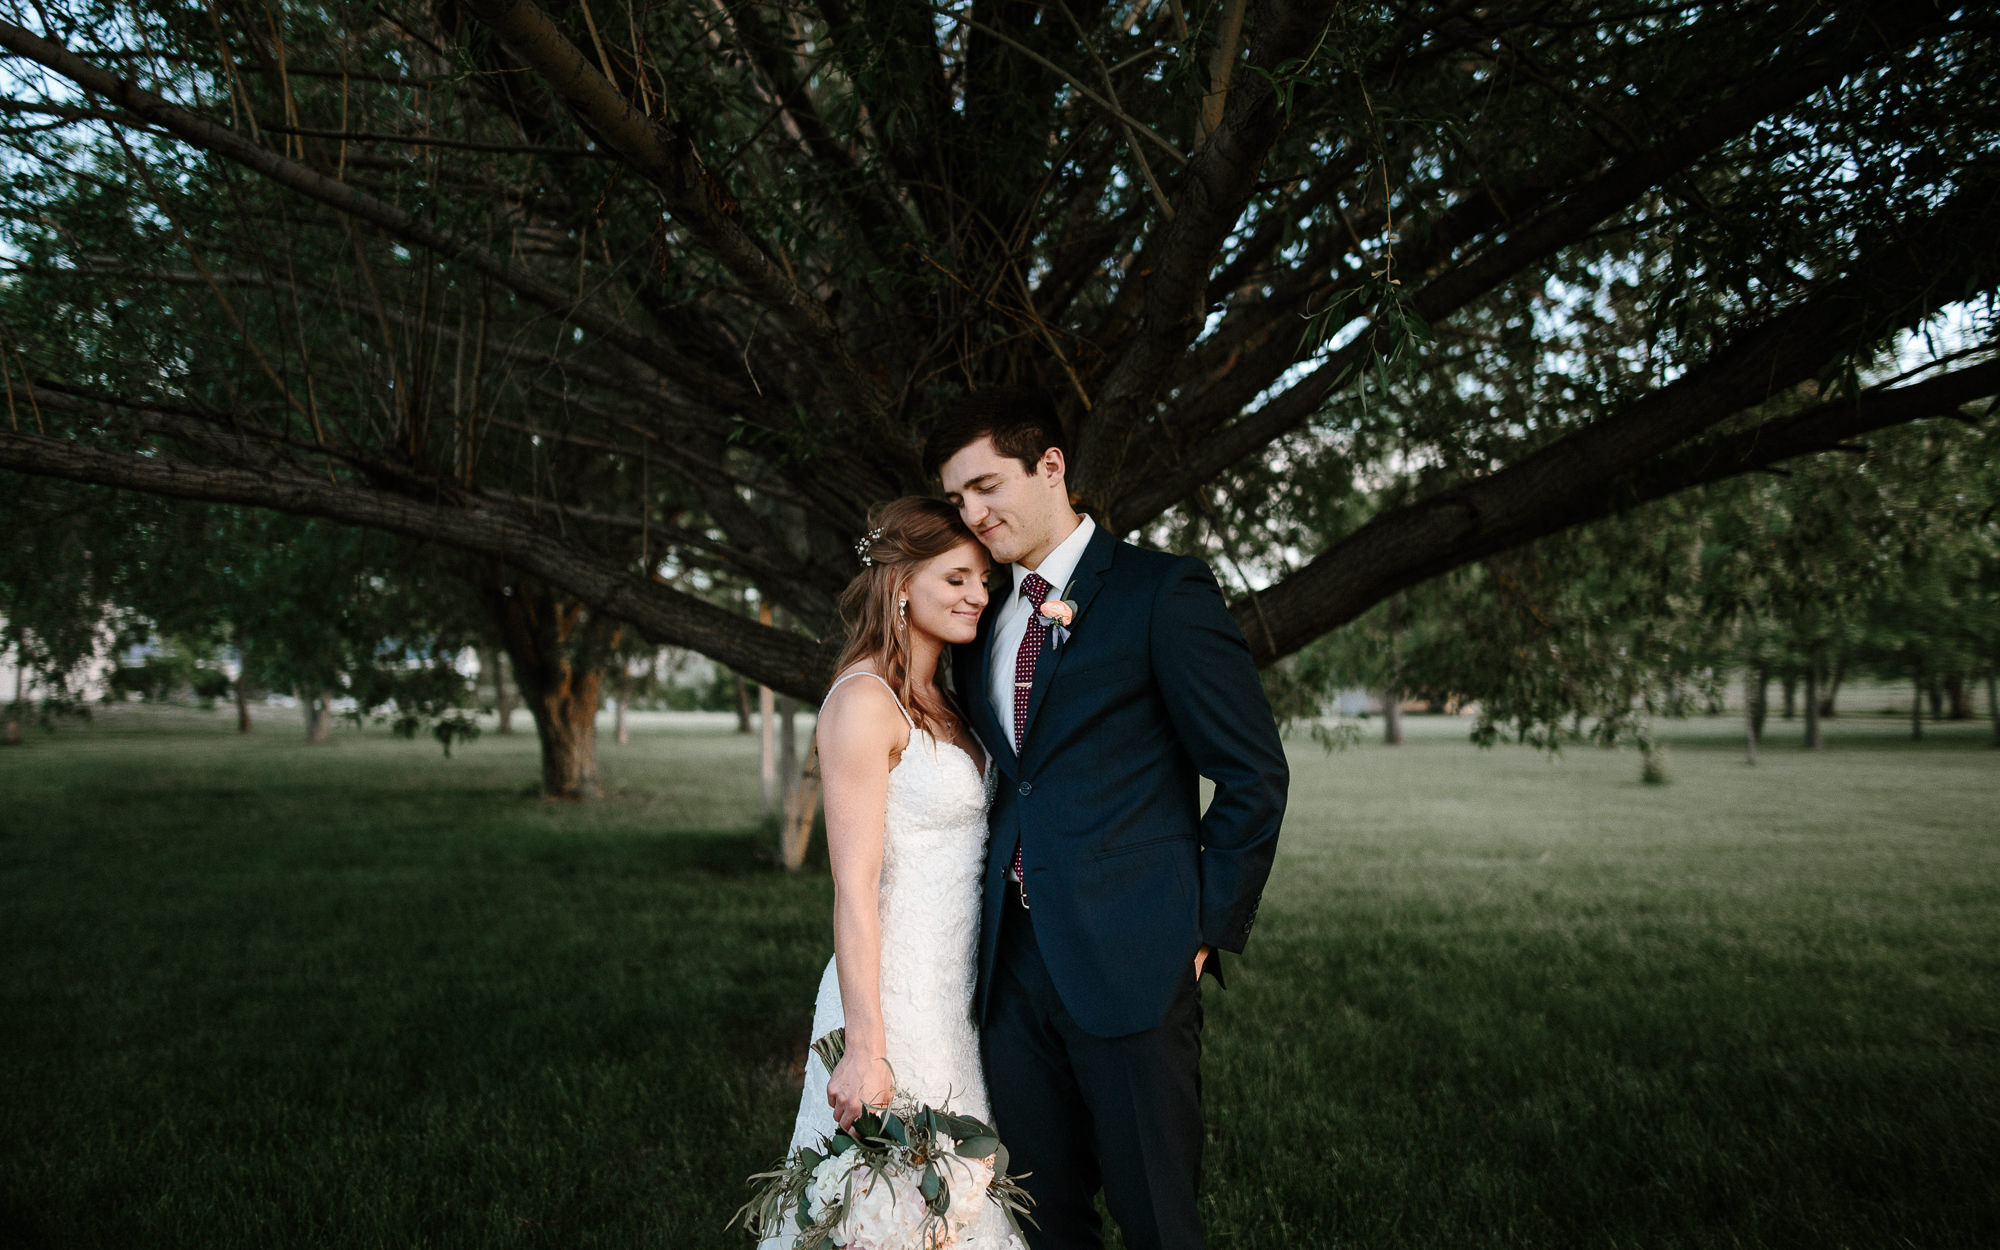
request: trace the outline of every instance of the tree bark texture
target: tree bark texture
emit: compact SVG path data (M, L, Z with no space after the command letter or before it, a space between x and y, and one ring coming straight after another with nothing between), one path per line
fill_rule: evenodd
M1782 720L1789 721L1794 719L1796 714L1796 700L1798 677L1796 673L1788 671L1781 677L1782 699Z
M487 602L500 630L513 673L538 734L542 769L541 791L544 797L575 800L602 797L596 750L596 721L602 690L602 670L619 639L621 624L546 586L524 581L497 582L486 589Z

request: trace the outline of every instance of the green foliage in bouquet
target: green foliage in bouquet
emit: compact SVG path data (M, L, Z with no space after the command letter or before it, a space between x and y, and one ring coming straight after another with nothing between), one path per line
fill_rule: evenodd
M798 1231L793 1250L830 1250L839 1245L948 1247L957 1241L953 1222L969 1217L965 1192L954 1209L953 1177L965 1184L968 1169L953 1160L989 1165L991 1176L984 1186L983 1200L998 1204L1010 1218L1027 1219L1032 1200L1008 1172L1008 1153L994 1130L980 1119L913 1102L898 1091L890 1107L864 1111L848 1128L821 1140L821 1149L801 1146L774 1168L749 1178L759 1189L729 1222L731 1227L740 1223L760 1239L782 1232L789 1217ZM923 1213L913 1224L905 1211L901 1236L895 1228L857 1241L837 1241L859 1205L881 1186L893 1205L900 1190L913 1189ZM812 1049L831 1072L844 1053L844 1029L836 1029L812 1043Z

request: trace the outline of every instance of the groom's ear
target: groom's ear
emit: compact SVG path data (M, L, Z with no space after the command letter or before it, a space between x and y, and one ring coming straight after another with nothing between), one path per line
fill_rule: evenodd
M1037 466L1038 475L1053 483L1066 483L1066 459L1061 447L1051 447L1044 450Z

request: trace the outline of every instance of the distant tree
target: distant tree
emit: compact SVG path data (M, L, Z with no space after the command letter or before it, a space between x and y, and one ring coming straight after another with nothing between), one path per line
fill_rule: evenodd
M183 689L213 699L234 686L239 698L251 687L294 693L300 701L309 741L325 739L337 700L351 701L358 717L385 712L404 733L430 727L446 745L468 733L471 723L458 713L469 692L454 663L481 623L454 571L463 558L377 533L256 510L190 504L43 479L18 479L10 511L19 539L0 559L0 607L11 631L23 636L44 679L68 690L85 664L114 642L152 644L158 653L135 672L114 676L114 689L133 689L158 697ZM238 678L231 684L221 671L221 655L232 648L240 655Z

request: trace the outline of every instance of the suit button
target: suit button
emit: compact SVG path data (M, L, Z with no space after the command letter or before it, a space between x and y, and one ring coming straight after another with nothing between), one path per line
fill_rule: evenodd
M1018 787L1018 794L1022 796L1028 796L1031 792L1033 788L1032 783L1023 780Z

